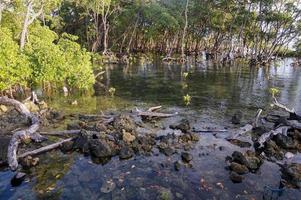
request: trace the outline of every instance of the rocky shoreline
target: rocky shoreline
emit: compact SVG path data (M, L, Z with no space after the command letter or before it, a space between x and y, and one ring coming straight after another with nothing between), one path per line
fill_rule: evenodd
M67 130L60 133L55 137L62 138L72 138L72 140L62 143L59 148L66 154L76 151L85 155L89 155L94 163L99 163L103 164L109 161L113 157L118 156L120 160L129 159L136 155L147 156L157 156L161 154L167 157L177 155L177 159L174 163L174 169L177 171L184 167L192 167L194 157L190 152L196 145L200 139L199 134L200 130L195 130L188 119L181 117L164 127L158 127L157 122L161 120L161 117L150 115L139 115L140 110L115 113L109 113L98 115L88 115L76 114L65 116L61 113L51 110L47 106L37 107L33 104L29 103L28 108L33 112L38 115L41 120L42 128L51 127L60 122L66 119L72 121L65 125ZM251 130L244 133L236 137L238 129L220 130L202 130L212 134L222 131L229 132L226 140L232 144L246 150L241 152L236 150L230 155L225 155L225 167L228 171L230 180L234 183L242 183L248 173L256 173L265 161L273 162L280 166L282 175L279 185L279 191L283 188L301 188L301 164L298 153L301 151L301 130L297 127L291 127L286 129L286 134L272 134L260 145L262 137L267 133L283 126L287 126L293 120L299 123L300 119L290 119L293 117L291 113L277 112L270 112L259 118L259 124ZM3 129L1 142L7 142L13 127L21 128L26 126L26 120L12 109L8 109L0 115ZM17 180L24 180L23 170L36 166L39 162L37 155L23 157L20 161L21 167L18 168L18 172L11 183L20 184ZM36 145L32 143L29 145L25 143L20 147L19 152L24 152L27 147L34 149ZM233 124L240 124L240 114L236 114L232 119ZM5 167L5 152L2 152L2 168ZM168 117L163 112L161 116ZM17 121L21 123L13 123Z

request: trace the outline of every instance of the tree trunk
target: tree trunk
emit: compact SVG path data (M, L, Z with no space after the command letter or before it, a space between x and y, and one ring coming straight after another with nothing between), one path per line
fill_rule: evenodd
M188 24L188 10L189 0L186 0L185 15L185 25L184 27L182 39L181 52L182 59L185 58L185 40Z
M28 31L29 21L30 15L30 11L32 8L32 4L31 1L27 7L27 10L23 25L22 34L21 32L20 46L20 50L23 50L25 45L27 32Z

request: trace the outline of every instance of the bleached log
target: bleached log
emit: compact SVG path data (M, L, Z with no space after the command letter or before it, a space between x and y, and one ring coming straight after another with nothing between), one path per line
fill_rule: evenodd
M42 147L38 149L35 149L35 150L24 153L18 156L18 159L27 157L28 156L33 156L43 153L53 150L59 147L63 144L65 143L73 140L73 138L70 138L63 140L43 147Z
M26 129L18 131L15 132L12 137L9 144L8 149L7 155L9 167L12 169L10 170L16 170L18 166L17 152L19 144L24 140L26 139L30 139L36 142L40 142L46 139L46 138L35 132L39 129L39 126L40 122L38 118L38 117L31 113L24 104L16 100L8 98L9 97L3 96L5 97L0 97L0 104L8 106L13 106L19 113L23 115L29 120L30 120L30 127Z

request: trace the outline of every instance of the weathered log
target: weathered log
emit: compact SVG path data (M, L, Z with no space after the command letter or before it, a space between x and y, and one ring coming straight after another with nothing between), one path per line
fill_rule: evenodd
M50 151L59 147L63 144L65 143L73 140L73 138L69 138L64 140L45 146L38 149L35 149L35 150L24 153L18 156L18 159L27 157L28 156L33 156L43 153Z
M18 131L15 132L12 137L9 144L7 153L8 163L11 169L12 170L16 170L18 166L17 153L18 147L21 142L25 139L30 139L36 142L40 142L46 139L46 138L35 132L39 129L39 126L40 122L38 118L38 117L33 114L27 109L25 105L18 101L4 96L5 97L0 97L0 104L8 106L13 106L19 113L24 115L26 118L30 120L30 127L26 129Z
M264 143L268 140L273 136L280 134L286 135L289 128L292 128L289 126L282 126L274 130L272 130L260 136L259 140L258 138L259 148L260 148L264 147Z

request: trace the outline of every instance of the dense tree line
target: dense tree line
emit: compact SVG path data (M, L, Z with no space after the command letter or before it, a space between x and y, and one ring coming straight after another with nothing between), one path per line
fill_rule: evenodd
M202 55L217 61L230 61L236 58L245 58L254 63L267 63L275 56L284 52L300 37L301 19L300 0L0 0L0 65L1 69L0 80L0 91L6 90L16 86L26 86L34 84L43 84L47 89L51 82L51 87L64 85L77 88L86 88L94 82L92 71L90 52L101 53L108 55L112 52L123 54L127 54L139 52L151 52L163 54L168 58L178 55L184 57L191 54Z

